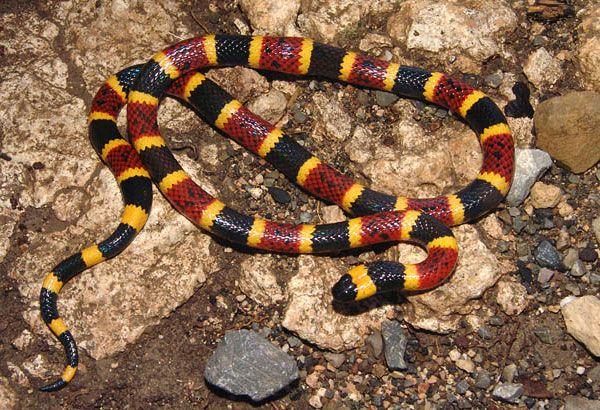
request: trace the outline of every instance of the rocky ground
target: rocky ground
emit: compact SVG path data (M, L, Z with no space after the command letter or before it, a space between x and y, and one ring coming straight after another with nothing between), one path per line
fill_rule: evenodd
M600 300L596 297L600 284L600 166L600 13L597 1L404 0L286 0L193 1L79 0L24 2L8 0L0 3L0 224L0 264L2 300L0 307L0 408L136 408L152 406L252 408L247 400L227 393L246 394L267 408L485 408L590 409L600 407ZM518 174L506 205L475 224L453 229L460 243L460 264L449 282L433 291L409 296L393 295L353 307L332 305L329 288L354 262L386 257L404 261L418 261L425 253L409 245L379 247L364 253L294 257L259 253L232 247L197 230L157 195L148 226L125 253L75 278L63 292L58 306L81 346L81 368L70 388L55 394L40 394L35 388L57 376L63 367L63 351L39 318L37 297L44 274L58 261L110 232L121 210L120 195L111 173L101 164L87 140L85 118L93 94L105 77L126 65L144 61L158 49L185 38L212 32L303 35L402 63L446 71L484 90L506 111L517 142ZM293 80L241 68L214 70L208 74L254 111L277 123L320 157L369 186L389 193L422 196L454 192L475 177L482 158L474 133L445 110L379 92L309 79ZM186 168L202 185L236 208L280 220L322 223L344 219L342 212L305 195L272 168L221 136L174 101L166 100L159 117L162 130Z

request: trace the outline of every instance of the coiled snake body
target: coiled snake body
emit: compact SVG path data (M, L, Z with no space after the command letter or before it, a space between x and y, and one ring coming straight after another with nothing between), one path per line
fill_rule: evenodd
M91 140L94 148L114 174L121 188L125 207L119 226L106 240L91 246L59 263L45 278L40 295L41 315L65 348L68 364L60 379L41 390L52 391L62 388L74 377L78 363L77 347L72 335L58 314L57 296L64 283L80 272L120 253L143 227L151 210L153 181L172 205L197 225L213 234L239 244L271 251L290 253L312 253L337 251L391 241L410 241L425 247L429 257L417 265L381 261L355 266L333 286L333 297L342 301L359 300L390 290L425 290L436 286L453 272L458 254L456 242L449 227L474 220L497 206L508 192L513 177L514 151L512 137L504 116L491 99L468 85L440 73L399 65L301 38L211 35L180 42L155 55L146 65L130 67L109 78L95 96L88 119ZM476 180L455 194L426 199L398 197L371 190L323 163L282 131L252 113L218 86L196 70L211 67L237 65L289 74L322 77L380 90L441 105L465 120L478 135L483 151L483 164ZM281 223L245 215L227 207L196 184L182 168L166 145L159 132L157 118L159 103L166 93L189 103L211 124L252 152L267 160L288 178L313 195L340 206L348 213L359 216L344 222L321 225ZM131 144L119 134L116 124L117 115L127 104L127 130Z

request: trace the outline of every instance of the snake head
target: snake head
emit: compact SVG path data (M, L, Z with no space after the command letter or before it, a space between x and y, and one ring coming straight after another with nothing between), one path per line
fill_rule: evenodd
M357 286L353 282L351 275L345 273L339 280L332 288L332 294L335 301L342 302L350 302L355 300L358 292Z

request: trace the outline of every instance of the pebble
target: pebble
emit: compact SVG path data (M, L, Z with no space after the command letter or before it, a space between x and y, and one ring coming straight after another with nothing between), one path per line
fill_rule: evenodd
M562 262L562 258L560 254L552 244L547 240L542 240L539 244L534 251L534 257L536 261L540 266L560 271L565 271L565 268Z
M570 275L574 277L580 277L584 276L587 272L586 268L581 260L576 260L572 267L570 271Z
M304 211L300 213L299 218L300 222L303 223L310 223L312 220L313 216L310 212L306 212Z
M524 393L524 389L522 384L506 383L500 383L493 389L492 393L493 397L508 403L518 403L519 399Z
M323 354L325 358L331 365L337 369L338 368L345 362L346 358L345 354L341 353L332 353L328 352Z
M383 107L387 107L395 103L399 98L396 94L377 90L376 92L375 90L375 96L376 102L379 106Z
M485 340L490 340L494 337L493 336L490 330L487 326L481 326L478 330L477 332L480 337Z
M588 247L584 248L579 251L579 259L585 262L589 262L591 263L595 262L598 258L598 255L595 249Z
M287 338L287 342L291 348L294 348L300 346L302 343L302 341L298 338L294 336L290 336Z
M566 268L571 269L575 263L578 259L578 253L576 249L570 248L566 253L566 254L563 260L563 263Z
M367 337L367 342L371 347L372 350L375 357L379 357L381 354L383 350L383 339L381 333L378 331L374 331L372 334Z
M553 270L546 268L541 268L539 272L538 273L538 282L543 284L549 282L552 278L555 272Z
M292 109L292 114L295 121L299 124L301 124L305 122L307 118L306 114L304 112L300 107L296 106Z
M469 373L473 373L475 369L475 365L473 361L470 359L460 359L455 361L455 363L457 367L464 371Z
M576 368L576 372L578 375L582 375L585 374L585 369L586 371L585 367L581 366L579 366Z
M520 211L515 207L522 203L528 195L533 185L552 165L552 160L549 154L543 150L535 149L523 149L517 148L515 151L515 172L512 185L507 197L507 203L512 206L507 210L511 216L515 217L520 215Z
M596 319L600 317L600 299L592 295L588 295L578 298L572 299L569 301L561 302L562 312L566 327L568 333L584 345L594 356L600 356L600 321Z
M499 327L504 325L504 320L500 317L495 315L491 317L489 321L489 324L493 326Z
M252 331L243 329L236 331L228 331L206 364L204 376L208 382L232 394L240 396L247 396L254 401L261 401L275 394L299 378L298 368L296 362L293 358L276 347L266 339Z
M501 71L496 72L488 75L484 77L484 80L485 84L493 88L498 88L501 84L503 79L503 75Z
M464 395L469 389L469 385L467 381L466 380L462 380L456 384L456 388L455 389L457 394Z
M514 379L517 374L517 366L514 364L510 364L506 366L505 366L503 370L502 371L502 380L503 380L508 383L512 383Z
M534 333L542 343L548 344L552 344L555 342L554 341L550 332L549 329L544 327L545 328L540 328L534 329Z
M291 196L284 190L280 188L272 186L268 188L268 191L271 196L275 202L282 204L287 204L291 202Z
M482 371L477 372L475 379L475 386L480 389L485 390L490 386L492 382L490 374L485 370L480 370Z
M597 242L600 244L600 217L596 217L592 222L592 228L596 237Z
M382 336L384 344L384 354L388 368L392 370L403 370L408 368L404 358L408 340L401 326L400 322L396 321L384 321L381 326L382 328Z
M250 194L253 199L260 199L263 193L263 192L260 188L256 187L250 187L250 186L246 188L247 192Z
M553 208L559 203L561 196L561 191L559 187L541 182L537 181L532 187L530 196L532 205L536 208Z

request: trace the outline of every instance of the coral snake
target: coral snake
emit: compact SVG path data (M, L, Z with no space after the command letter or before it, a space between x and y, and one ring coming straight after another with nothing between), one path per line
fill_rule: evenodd
M509 190L514 170L514 148L511 133L503 113L485 94L441 73L396 64L302 38L254 36L209 35L180 42L157 53L146 65L130 67L109 78L96 93L88 119L90 137L95 150L109 167L119 183L125 205L119 225L108 238L73 255L58 264L45 278L40 295L40 308L43 319L64 346L68 364L59 380L40 389L52 392L63 387L74 377L78 363L77 348L73 337L58 313L57 298L62 286L75 275L123 251L146 223L152 204L152 180L175 208L200 227L232 242L266 250L294 254L338 251L392 241L409 241L425 247L428 257L419 264L404 264L381 261L355 266L336 283L332 289L334 298L341 301L360 300L381 292L393 290L426 290L438 285L453 272L458 255L457 244L449 227L473 220L498 206ZM440 105L465 120L478 135L483 152L483 165L476 179L457 193L428 199L398 197L375 191L361 185L319 160L288 135L251 112L217 85L195 70L206 68L237 65L288 74L320 77L384 91ZM317 225L280 223L245 215L232 209L200 188L181 167L160 135L157 120L158 104L167 94L187 102L209 123L255 154L266 160L303 189L321 199L338 205L355 218L340 223ZM117 115L127 104L127 129L130 143L120 135L116 123Z

